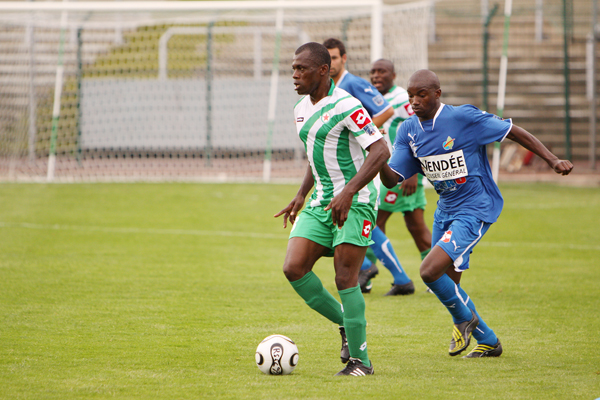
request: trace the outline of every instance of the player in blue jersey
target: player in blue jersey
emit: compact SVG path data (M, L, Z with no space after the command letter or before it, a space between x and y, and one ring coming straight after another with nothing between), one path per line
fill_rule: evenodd
M343 42L334 38L326 39L323 44L329 51L331 58L331 66L330 75L337 87L344 89L360 101L372 117L373 122L377 127L381 127L395 114L392 106L376 88L369 82L348 72L345 68L347 57L345 46ZM394 275L394 284L388 295L399 294L414 294L414 284L405 272L385 234L380 228L376 227L372 232L372 239L375 243L369 248L359 275L359 282L362 293L369 293L372 285L370 279L378 273L378 269L375 264L377 259L381 260L383 265Z
M513 124L510 119L504 120L470 105L451 106L441 103L440 98L442 91L436 74L428 70L419 70L411 76L407 89L411 105L416 115L403 122L398 131L391 160L381 171L381 179L386 187L393 187L406 178L418 172L424 174L433 185L439 195L438 207L435 212L432 239L433 248L421 264L420 275L424 282L447 308L453 318L454 326L449 352L450 356L456 356L468 347L472 335L479 343L465 358L496 357L502 355L502 345L493 330L488 326L477 312L472 300L460 285L461 273L469 268L469 257L475 246L499 216L503 206L503 200L499 190L492 177L486 151L487 144L509 138L542 158L557 174L568 175L574 167L569 160L561 160L552 153L536 138L524 129Z
M331 65L330 76L333 80L336 86L345 90L360 101L371 117L372 121L377 127L381 127L394 113L392 106L388 103L375 87L367 81L348 72L345 68L347 57L345 46L339 39L331 38L326 40L323 44L329 51L331 58Z

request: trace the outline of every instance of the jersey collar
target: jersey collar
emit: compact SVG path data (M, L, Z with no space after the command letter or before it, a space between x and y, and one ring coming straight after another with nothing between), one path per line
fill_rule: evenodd
M329 91L327 96L329 96L333 95L334 90L336 86L332 78L330 78L330 83L331 83Z
M437 118L440 114L445 105L444 103L440 103L440 106L435 115L433 119L432 130L434 129L436 120ZM425 131L421 123L420 119L417 118L417 119L422 130L425 132Z
M349 72L346 70L344 70L344 71L338 82L338 86L341 85L342 82L346 76Z

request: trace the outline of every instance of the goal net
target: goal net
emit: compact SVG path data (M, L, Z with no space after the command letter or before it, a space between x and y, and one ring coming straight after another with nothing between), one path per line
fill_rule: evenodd
M198 10L177 10L177 2L140 2L138 10L124 9L102 10L79 9L51 8L48 2L19 2L30 7L7 9L13 2L0 2L0 181L263 181L300 180L306 169L303 145L296 135L292 110L299 97L294 91L291 78L291 62L296 47L308 41L322 42L331 36L343 40L348 48L348 71L367 79L372 58L381 56L395 62L398 84L403 86L412 72L427 67L427 27L429 23L430 1L392 6L379 6L381 18L377 18L377 1L362 1L367 6L335 7L336 1L324 2L319 6L278 9L263 6L268 2L248 1L241 10L228 7ZM380 54L373 54L373 22L381 24ZM144 8L149 3L166 5L161 10ZM107 3L116 5L135 4L127 2ZM265 176L266 160L269 171Z

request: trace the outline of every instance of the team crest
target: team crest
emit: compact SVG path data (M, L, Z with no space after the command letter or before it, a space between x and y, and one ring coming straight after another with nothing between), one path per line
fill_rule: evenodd
M452 137L448 136L446 141L443 144L443 148L446 150L450 150L453 148L454 140L456 139L450 138Z
M382 95L380 94L379 94L372 99L376 106L381 107L384 103L384 99Z
M326 113L322 114L321 119L324 123L330 122L329 121L331 117L329 114L330 113L324 112Z
M445 243L449 243L451 239L452 233L452 231L450 230L445 232L441 239L441 241Z

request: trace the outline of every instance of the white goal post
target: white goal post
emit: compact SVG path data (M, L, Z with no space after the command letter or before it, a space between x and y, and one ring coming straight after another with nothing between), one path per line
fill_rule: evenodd
M399 85L403 85L414 70L427 67L427 28L431 5L429 1L386 6L379 0L347 0L311 1L276 0L270 1L102 1L70 2L0 1L0 132L0 181L298 181L306 168L303 148L291 123L292 109L298 98L291 84L290 64L295 48L308 41L320 42L332 36L344 40L348 51L348 70L367 79L371 62L382 57L395 62Z

